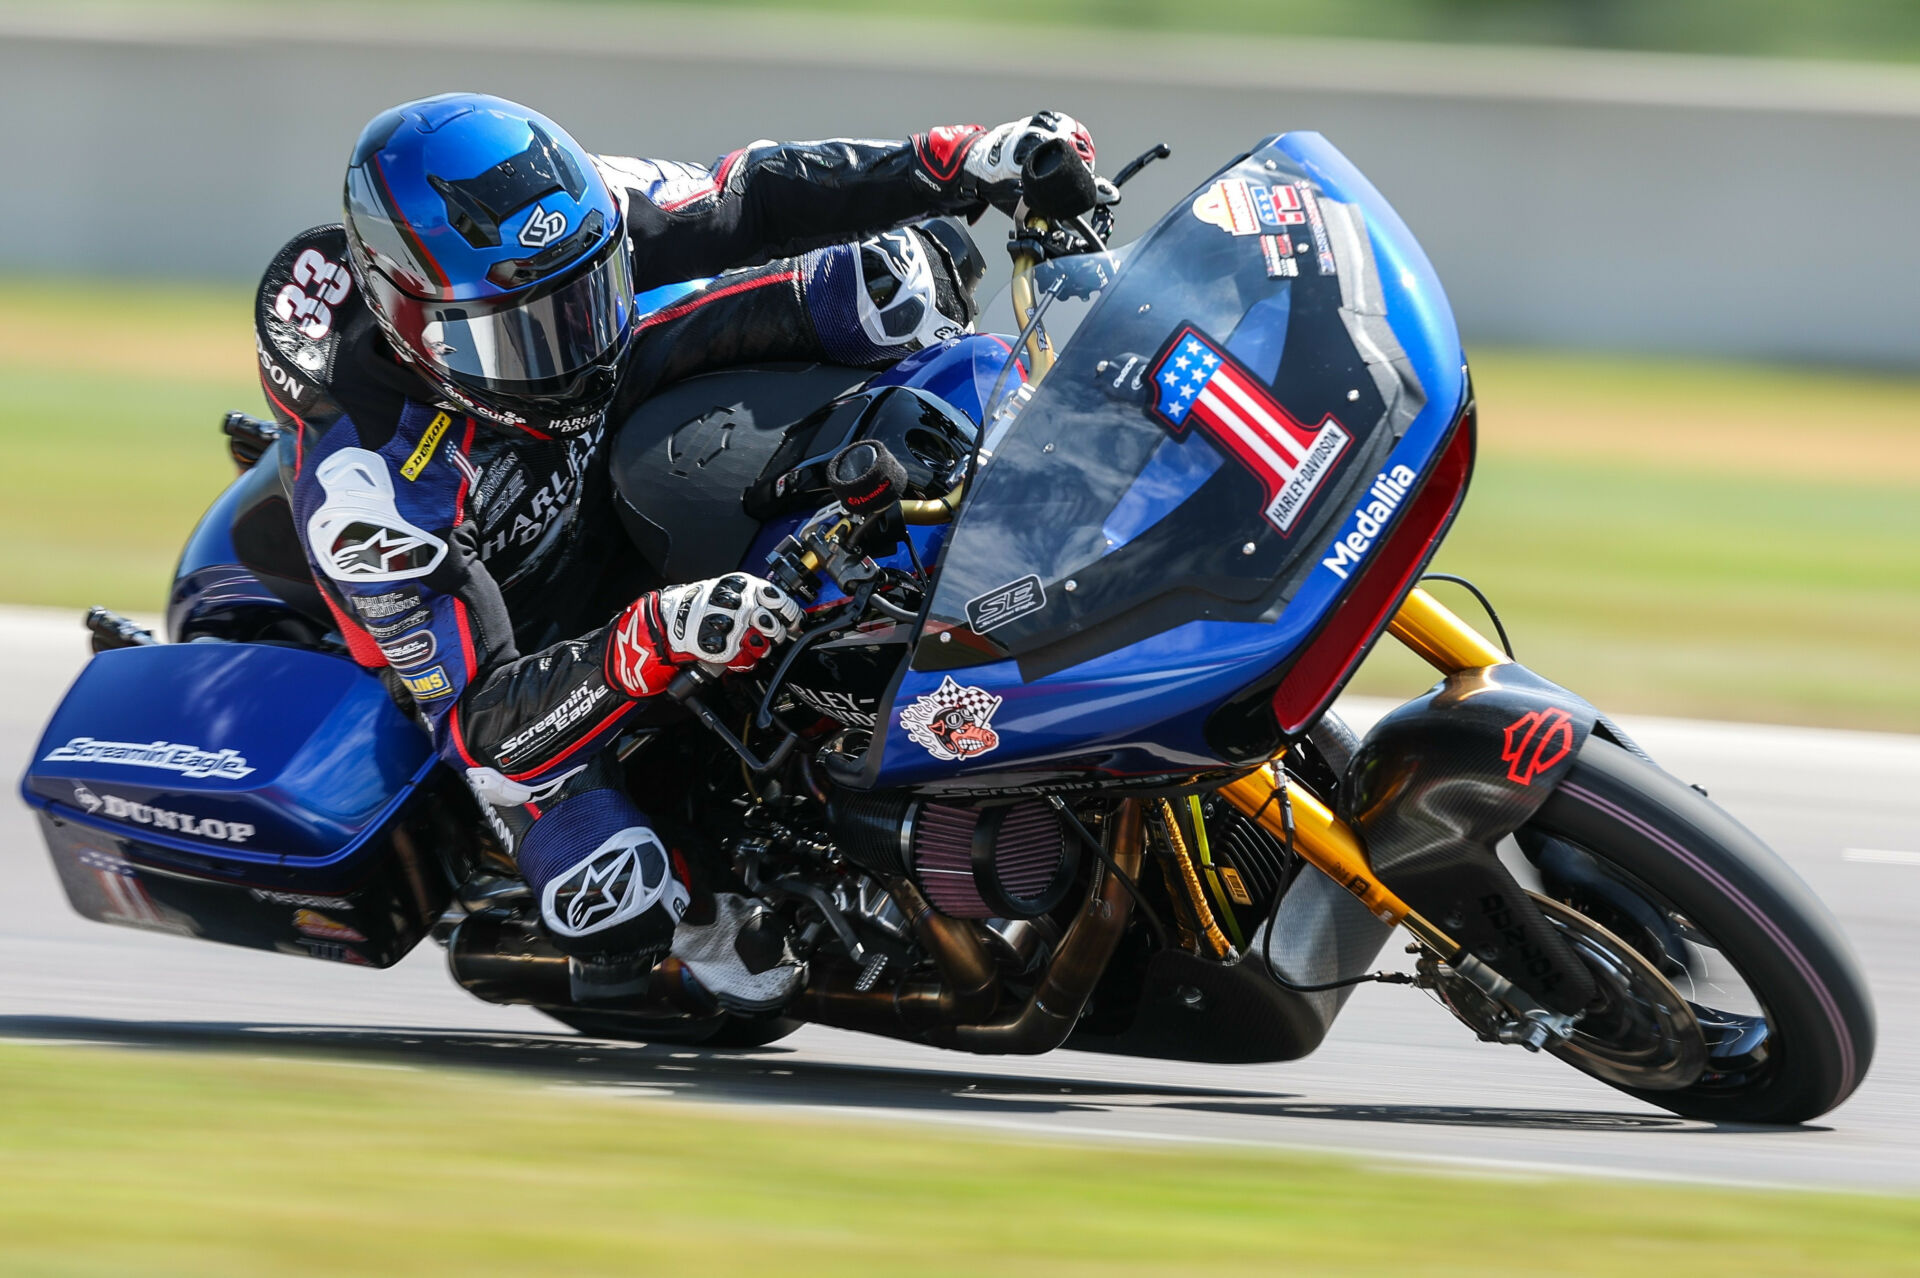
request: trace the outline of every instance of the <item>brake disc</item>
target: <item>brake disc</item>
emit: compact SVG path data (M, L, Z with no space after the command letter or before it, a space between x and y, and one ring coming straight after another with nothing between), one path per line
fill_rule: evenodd
M1600 1000L1579 1019L1569 1036L1547 1042L1545 1049L1586 1073L1618 1086L1644 1090L1681 1090L1697 1082L1709 1065L1706 1039L1692 1007L1652 963L1616 935L1572 908L1546 897L1530 894L1551 923L1563 932L1600 987Z

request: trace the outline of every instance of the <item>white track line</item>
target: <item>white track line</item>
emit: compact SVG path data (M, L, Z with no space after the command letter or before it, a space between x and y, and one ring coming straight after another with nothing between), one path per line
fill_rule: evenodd
M1920 867L1920 852L1912 851L1860 848L1845 848L1842 854L1843 860L1850 862L1909 866Z

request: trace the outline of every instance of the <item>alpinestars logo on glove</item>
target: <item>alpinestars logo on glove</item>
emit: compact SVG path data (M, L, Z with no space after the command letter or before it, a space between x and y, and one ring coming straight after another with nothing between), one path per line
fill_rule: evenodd
M997 748L1000 736L988 725L1003 699L977 687L959 685L949 675L933 693L922 696L901 712L900 721L912 740L925 748L937 759L948 761L977 758Z

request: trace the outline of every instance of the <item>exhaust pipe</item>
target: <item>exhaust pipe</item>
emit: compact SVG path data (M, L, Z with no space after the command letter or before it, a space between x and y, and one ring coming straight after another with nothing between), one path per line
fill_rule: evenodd
M1071 1033L1130 920L1132 899L1121 881L1096 864L1086 902L1061 941L1043 979L1023 1006L998 1020L989 1020L999 999L997 973L972 924L937 914L911 885L900 882L889 888L910 893L911 907L917 937L932 954L942 978L910 982L896 990L856 991L857 969L843 964L817 975L794 1009L806 1018L823 1024L983 1054L1040 1054L1057 1048ZM1130 877L1138 876L1144 853L1144 819L1138 800L1121 804L1110 827L1109 851L1118 867Z

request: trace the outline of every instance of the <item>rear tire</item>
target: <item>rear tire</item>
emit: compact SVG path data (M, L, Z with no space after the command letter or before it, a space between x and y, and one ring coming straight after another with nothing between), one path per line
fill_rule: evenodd
M1763 1049L1717 1060L1700 1080L1679 1091L1619 1089L1682 1116L1714 1121L1786 1124L1805 1122L1836 1107L1854 1091L1867 1072L1876 1042L1874 1013L1864 977L1833 916L1777 854L1702 794L1599 736L1588 739L1567 776L1527 828L1567 841L1612 868L1634 889L1688 922L1734 969L1765 1015Z

